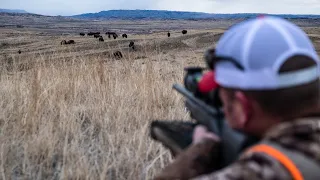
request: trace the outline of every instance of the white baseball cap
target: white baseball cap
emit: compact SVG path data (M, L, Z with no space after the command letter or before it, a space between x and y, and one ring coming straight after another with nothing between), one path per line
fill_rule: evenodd
M320 67L319 58L311 41L302 29L290 22L281 18L270 16L265 16L245 21L234 26L224 33L217 44L215 54L222 61L218 61L215 65L216 76L216 80L221 86L246 90L268 90L292 87L309 83L320 77ZM309 57L314 60L317 65L299 70L282 73L277 73L286 60L296 55L303 55Z

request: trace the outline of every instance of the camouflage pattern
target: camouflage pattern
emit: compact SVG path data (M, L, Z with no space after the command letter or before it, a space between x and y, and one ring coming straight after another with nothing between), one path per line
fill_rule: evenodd
M320 164L320 118L307 118L305 119L300 119L296 121L292 122L283 123L278 126L274 128L266 134L265 139L275 142L282 146L286 148L295 149L296 151L314 159ZM292 179L289 173L279 162L272 158L264 154L258 152L247 154L241 157L237 162L221 171L213 173L209 175L205 175L194 179L195 180L203 180L207 179L209 180L213 179L217 180L222 179L238 180L242 179L261 180L278 180Z
M195 173L187 177L182 177L182 176L173 178L167 175L166 171L164 171L155 179L184 179L203 180L240 180L244 179L257 180L280 180L293 179L288 171L278 161L267 155L262 153L255 152L243 154L240 159L231 165L219 171L214 172L210 174L205 174L201 172ZM315 160L320 166L320 118L305 118L290 122L285 122L271 129L264 137L264 139L276 143L282 147L296 150L297 153L301 153ZM167 167L171 171L175 172L179 171L179 166L185 167L188 152L185 153L182 158L178 157L175 162ZM185 174L184 172L178 172L181 174ZM198 169L201 165L197 164ZM181 171L187 170L181 168ZM191 151L188 153L196 153Z

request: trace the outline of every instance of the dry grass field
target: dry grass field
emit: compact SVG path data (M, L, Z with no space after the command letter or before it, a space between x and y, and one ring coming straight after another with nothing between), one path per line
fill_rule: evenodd
M129 39L109 39L104 35L105 42L100 42L92 37L82 37L78 35L79 31L73 32L69 29L69 35L62 35L54 31L55 23L49 29L43 30L32 27L28 28L20 28L6 27L0 28L0 108L0 179L55 179L111 179L150 179L171 160L169 152L160 145L149 138L149 122L154 119L175 119L188 120L189 116L184 110L182 97L171 89L172 83L182 83L183 67L193 65L204 66L203 53L207 47L214 45L224 30L223 28L208 29L200 27L189 31L187 35L182 35L179 30L175 30L169 39L166 35L166 31L157 31L148 34L129 32ZM314 27L304 27L312 39L320 54L320 28ZM115 59L112 54L119 49L125 56L119 60ZM69 45L59 45L64 40L74 39L76 43ZM136 51L128 49L129 41L134 41L136 45ZM60 32L62 28L55 28ZM125 27L130 30L130 25ZM20 49L22 54L17 54Z

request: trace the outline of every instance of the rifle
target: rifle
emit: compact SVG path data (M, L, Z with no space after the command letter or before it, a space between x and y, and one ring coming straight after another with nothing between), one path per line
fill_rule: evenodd
M257 142L259 140L254 137L248 136L229 127L224 118L224 115L221 109L216 109L196 97L189 91L180 85L174 83L173 87L177 92L183 95L186 99L185 103L186 107L190 113L190 115L196 122L194 123L182 121L178 121L158 120L152 121L151 126L151 135L152 139L162 142L165 146L169 148L175 157L176 152L180 152L187 148L192 142L193 129L198 125L202 125L206 127L210 131L219 136L221 143L218 150L213 151L220 154L215 157L220 157L214 161L220 161L215 164L214 170L218 170L225 167L229 165L237 159L241 151L245 148ZM161 134L158 132L161 131Z
M195 123L180 121L154 120L151 124L151 138L160 142L169 149L174 156L188 147L192 142L193 130L198 125L202 125L219 137L221 141L217 150L212 151L212 153L217 153L214 158L218 157L218 159L214 159L215 163L213 166L214 170L218 170L229 165L236 160L243 149L258 142L259 139L253 136L249 136L231 128L226 122L222 108L222 104L218 95L220 89L216 89L207 93L201 93L198 89L198 81L202 76L202 72L205 68L194 67L184 68L187 73L184 79L184 87L178 84L173 84L173 89L184 96L186 98L185 105L190 113L191 118L195 120ZM208 67L212 67L214 63L212 57L214 50L209 49L206 54L206 62ZM210 167L213 164L209 164Z

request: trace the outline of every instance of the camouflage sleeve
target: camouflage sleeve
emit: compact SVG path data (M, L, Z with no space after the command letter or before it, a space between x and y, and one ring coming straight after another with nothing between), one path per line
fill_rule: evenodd
M255 152L247 155L239 160L233 164L219 171L209 174L200 176L195 178L191 180L242 180L246 179L255 180L287 180L292 179L289 173L279 162L264 154Z

